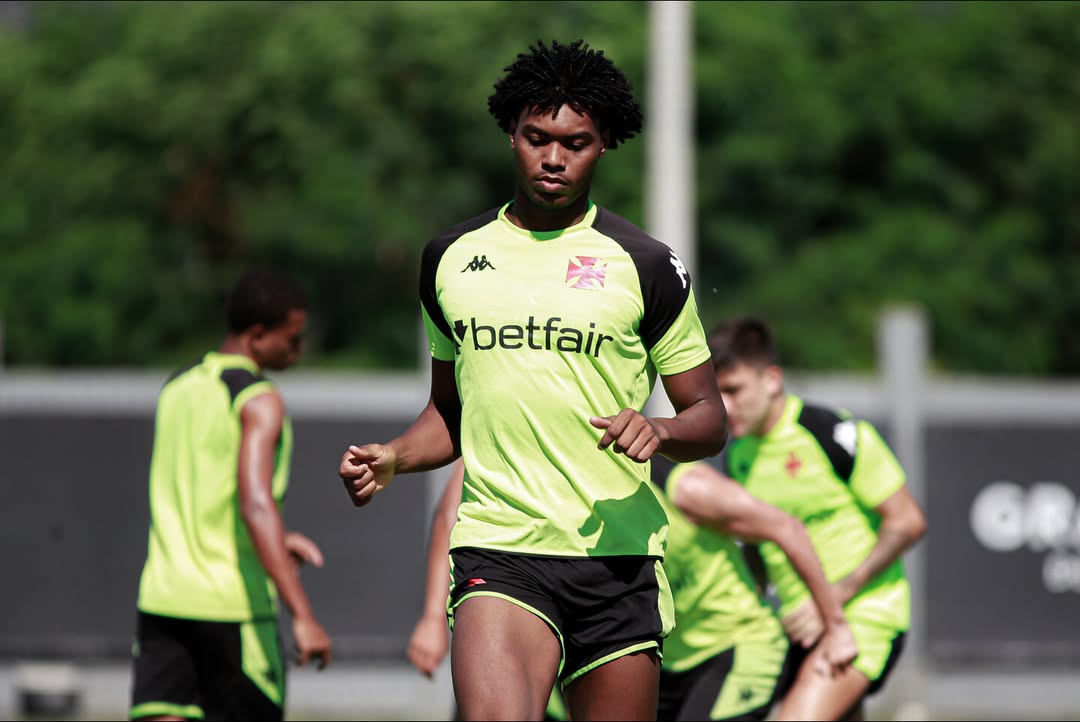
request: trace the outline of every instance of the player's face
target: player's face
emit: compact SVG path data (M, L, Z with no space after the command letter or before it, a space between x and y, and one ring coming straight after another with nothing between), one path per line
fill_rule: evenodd
M511 134L511 143L516 158L518 186L536 207L553 210L564 209L588 193L596 166L606 149L605 137L592 118L564 104L553 117L550 111L524 110Z
M297 360L301 351L303 334L306 328L307 312L301 309L292 309L284 323L272 328L262 330L254 336L252 347L257 361L261 367L273 370L283 370L293 365Z
M775 422L778 408L782 408L782 373L779 367L772 365L762 367L742 363L716 370L715 376L717 384L728 413L729 429L732 436L737 438L749 434L760 436L767 432Z

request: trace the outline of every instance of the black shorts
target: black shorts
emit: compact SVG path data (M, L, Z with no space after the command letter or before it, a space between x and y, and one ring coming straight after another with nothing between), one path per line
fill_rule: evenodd
M670 590L659 558L644 556L566 557L531 555L473 548L456 548L451 551L452 583L447 608L451 626L455 608L470 597L482 595L507 599L544 620L553 630L561 644L563 654L557 679L564 686L607 661L642 650L653 649L660 655L663 639L671 630L674 620Z
M772 707L789 688L798 668L798 661L786 639L781 638L779 645L773 642L749 642L727 650L688 670L677 672L662 670L661 675L657 721L664 722L691 720L719 720L747 722L759 722L767 719Z
M165 617L138 611L136 639L133 649L133 679L130 718L160 715L172 715L193 719L246 720L283 720L285 673L281 646L276 620L245 622L219 622Z

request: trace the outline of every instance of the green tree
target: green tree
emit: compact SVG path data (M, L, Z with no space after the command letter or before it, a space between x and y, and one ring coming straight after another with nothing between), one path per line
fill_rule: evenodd
M866 368L873 364L873 325L883 303L913 300L929 309L937 363L952 370L1044 374L1080 373L1080 348L1072 328L1080 315L1080 198L1080 137L1075 120L1080 109L1080 3L861 3L703 4L698 10L701 243L701 282L706 316L749 311L767 315L778 325L788 362L810 368Z
M29 32L1 35L0 102L0 130L16 141L0 163L0 243L4 248L0 310L7 325L7 362L17 364L173 364L218 339L221 295L240 269L259 262L287 267L305 279L312 294L313 326L306 363L377 367L414 367L419 316L416 287L419 252L428 238L463 218L510 199L513 178L508 144L486 110L486 98L504 66L536 39L571 41L589 27L589 41L640 71L643 3L356 3L36 3ZM614 195L639 196L632 174L615 174Z
M313 328L306 365L413 369L418 358L416 279L420 249L432 234L511 197L513 178L508 145L486 110L486 99L503 67L535 40L586 38L626 69L647 108L648 5L643 2L240 2L60 3L34 3L28 28L0 31L0 318L5 321L6 364L172 366L217 340L222 293L241 268L260 262L288 267L302 277L312 292ZM873 365L875 319L884 303L914 301L930 311L936 363L947 370L1043 375L1080 373L1080 197L1080 3L1002 2L704 2L695 4L698 259L697 290L705 323L729 313L764 313L779 329L786 363L807 369L866 369ZM645 136L606 156L593 198L642 224Z

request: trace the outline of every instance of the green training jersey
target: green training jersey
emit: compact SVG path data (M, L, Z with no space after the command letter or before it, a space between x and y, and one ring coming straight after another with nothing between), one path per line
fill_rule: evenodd
M453 362L462 405L461 449L466 471L458 520L452 531L451 545L560 556L663 555L667 516L649 485L649 466L597 445L604 432L589 424L590 417L615 415L624 408L643 409L658 374L678 374L708 361L709 355L687 272L672 250L608 210L591 204L582 222L554 232L531 232L514 225L506 216L507 205L472 219L429 242L423 255L419 289L432 357Z
M240 409L251 399L264 393L277 393L273 383L258 374L257 366L246 356L210 352L197 364L171 377L164 385L158 399L149 482L151 521L147 556L139 587L138 608L147 613L184 618L221 621L246 621L277 616L276 590L259 560L240 512L238 496L238 463L241 439ZM278 447L271 490L279 506L286 491L292 444L291 423L285 418Z
M741 550L733 537L696 524L678 509L673 500L681 477L694 466L706 463L674 464L665 458L654 459L653 476L669 518L669 536L663 564L672 589L677 624L664 643L663 668L674 673L690 669L743 642L773 640L783 635L783 630L775 611L759 593Z
M757 497L799 518L804 524L829 580L835 583L860 564L874 547L879 519L873 510L905 484L905 475L896 458L871 424L848 414L806 404L799 398L788 394L781 418L764 437L744 436L730 443L726 458L729 473ZM855 604L861 619L897 630L906 630L910 621L910 593L902 562L898 559L865 587L845 608L850 612ZM770 542L760 546L763 559L781 605L781 616L788 614L811 596L781 549Z

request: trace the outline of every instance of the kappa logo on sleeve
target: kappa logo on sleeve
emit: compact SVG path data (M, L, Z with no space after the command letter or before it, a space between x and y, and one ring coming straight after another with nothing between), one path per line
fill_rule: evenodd
M854 420L849 419L840 422L834 427L833 436L833 440L847 452L850 456L854 457L856 452L857 438L857 428Z
M684 290L687 286L689 281L688 274L683 264L674 251L671 251L671 256L669 260L675 270L675 272L679 277L682 283Z

